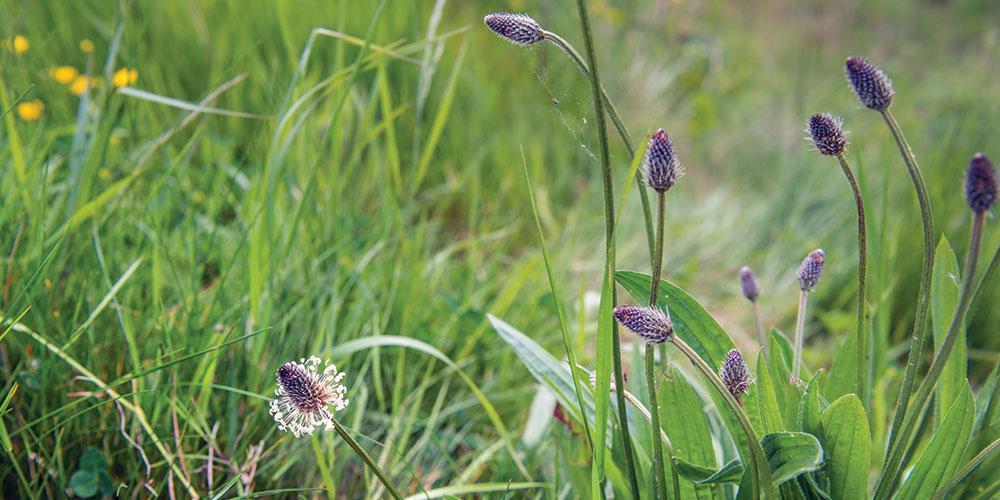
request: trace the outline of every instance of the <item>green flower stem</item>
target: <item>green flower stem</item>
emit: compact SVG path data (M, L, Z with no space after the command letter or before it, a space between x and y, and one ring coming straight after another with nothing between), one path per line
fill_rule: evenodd
M747 416L744 409L730 392L714 370L685 342L676 334L671 336L671 342L683 352L689 359L710 381L723 397L727 405L736 416L747 440L751 457L751 475L754 492L753 498L760 498L760 490L763 485L765 499L776 499L780 497L773 483L772 475L758 436Z
M907 362L891 427L888 442L888 449L890 453L896 446L898 431L906 415L911 393L929 331L926 327L928 312L931 275L935 252L933 215L928 194L917 162L897 122L889 110L885 109L881 113L896 142L914 186L921 213L923 240L922 265L914 323Z
M798 306L794 343L793 360L792 374L796 379L800 377L801 371L805 319L809 292L801 289Z
M837 156L840 165L851 186L856 203L857 215L858 259L857 324L857 358L856 391L863 404L867 408L869 404L868 391L868 370L869 364L868 351L866 301L867 247L866 215L861 191L853 171L842 151Z
M327 415L333 423L336 431L341 437L354 451L364 462L369 469L373 472L382 483L390 495L397 500L402 500L402 496L398 491L391 483L386 475L373 459L334 417ZM326 414L326 409L322 411Z
M635 147L620 115L605 89L601 86L600 91L605 103L607 111L619 135L625 146L630 159L635 157ZM635 184L640 196L649 253L651 260L654 259L654 230L649 198L640 176L636 176ZM576 65L581 72L589 76L589 68L581 56L570 43L555 33L543 31L545 38L553 43L565 53Z
M766 359L769 354L769 337L764 330L762 319L758 302L755 300L751 301L757 335L760 348L764 354Z
M911 410L900 428L897 439L897 446L891 450L875 498L888 498L890 491L898 480L903 468L903 457L912 445L908 443L919 416L924 410L958 337L959 332L965 327L967 313L972 299L976 268L981 244L985 213L975 213L969 247L960 293L959 303L944 340L933 361L926 376L919 386L911 404Z
M667 494L662 443L660 436L661 426L659 418L655 371L655 356L656 344L648 343L645 346L645 361L646 379L650 401L652 420L652 437L654 454L653 469L654 480L659 497L666 500ZM664 240L665 216L665 192L657 192L657 233L655 247L649 303L650 307L657 308L659 284L662 268L662 260Z
M578 12L588 60L589 73L595 111L595 120L597 124L603 179L606 231L606 245L605 280L615 268L615 224L613 182L608 135L601 87L588 11L585 0L577 0ZM631 437L629 431L627 410L624 398L616 398L625 457L625 473L629 481L633 497L640 499L639 486ZM625 389L622 369L621 350L617 322L613 322L612 333L612 348L614 379L617 388ZM617 289L612 287L611 307L617 303Z

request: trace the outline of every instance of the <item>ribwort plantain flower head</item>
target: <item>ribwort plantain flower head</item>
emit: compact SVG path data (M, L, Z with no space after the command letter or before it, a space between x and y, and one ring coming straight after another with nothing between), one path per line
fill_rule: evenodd
M312 434L315 428L324 427L328 429L333 427L332 416L328 410L331 406L334 412L343 410L349 402L345 397L346 388L341 382L345 375L328 362L320 369L321 359L314 356L307 359L285 363L277 371L277 397L270 402L270 413L277 423L280 430L292 432L296 437Z
M719 375L724 384L732 395L738 398L747 391L750 380L750 376L749 369L743 357L737 349L732 349L727 354L723 361L719 371Z
M756 277L752 271L747 265L741 268L739 275L740 277L740 283L742 292L745 298L752 302L755 302L759 296L761 291Z
M625 305L621 305L614 308L613 313L618 322L643 339L646 343L662 343L669 339L673 332L673 326L669 317L659 308L651 307L641 307Z
M502 38L512 43L523 46L530 45L541 41L545 39L544 31L536 21L527 15L510 13L496 13L485 16L484 21L487 26L495 33Z
M673 186L682 172L672 141L663 129L659 129L652 134L645 154L643 163L645 178L648 186L659 192L665 192Z
M816 286L820 279L824 268L825 260L825 252L821 249L816 249L809 254L802 262L798 271L797 276L800 285L800 289L804 291L810 291Z
M846 60L845 67L848 80L862 104L868 108L880 111L887 109L891 104L894 93L892 83L883 71L863 57L853 56Z
M826 155L835 156L844 152L847 141L844 133L842 129L842 120L830 114L813 114L808 123L808 131L814 144L820 153Z
M996 171L991 161L982 153L976 153L969 162L966 179L966 196L969 206L977 214L990 210L997 200L998 188L998 181Z

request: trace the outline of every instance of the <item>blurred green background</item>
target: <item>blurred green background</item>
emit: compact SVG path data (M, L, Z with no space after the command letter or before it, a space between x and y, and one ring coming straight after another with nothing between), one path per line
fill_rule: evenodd
M483 14L506 10L525 12L582 48L575 8L570 1L345 0L128 2L0 0L0 67L4 86L0 132L0 313L35 332L10 331L0 345L3 394L19 387L1 421L12 445L0 467L3 495L104 492L109 485L183 491L140 421L145 418L198 491L243 493L325 488L348 497L381 492L331 432L300 441L277 433L266 410L279 364L316 353L348 371L350 406L342 418L408 493L454 484L526 479L502 445L509 432L532 479L552 479L550 446L519 441L536 384L483 318L495 313L560 355L558 328L534 228L521 162L530 170L548 243L558 267L581 346L589 346L603 255L603 210L589 87L577 70L551 45L524 49L501 41L482 25ZM665 276L696 295L747 352L753 351L749 309L738 293L737 270L746 263L761 277L766 323L791 331L796 299L795 269L812 248L825 248L829 270L817 291L805 359L811 367L825 367L854 324L855 221L851 193L836 162L813 151L803 132L809 114L828 111L844 118L850 159L861 176L873 225L873 324L901 362L878 370L900 369L913 314L920 255L919 213L902 161L878 115L858 105L842 74L846 56L865 55L892 76L897 92L893 108L925 172L939 230L964 257L971 217L961 190L965 166L976 150L993 156L1000 97L996 76L1000 4L988 1L762 2L592 0L601 73L635 140L657 126L671 133L687 173L668 196ZM975 382L991 368L1000 349L1000 285L989 286L969 326L970 378ZM641 214L634 191L620 217L618 268L649 271ZM349 342L381 336L409 336L454 364L391 340L378 348ZM83 366L142 411L129 411L72 365ZM616 137L613 150L618 195L630 161ZM995 252L1000 235L993 217L988 221L983 254ZM458 369L485 395L496 411L484 407ZM83 83L55 69L73 66Z

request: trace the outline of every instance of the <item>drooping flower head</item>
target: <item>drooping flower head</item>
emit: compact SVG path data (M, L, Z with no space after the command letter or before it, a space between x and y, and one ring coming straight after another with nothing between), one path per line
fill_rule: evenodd
M750 376L749 369L743 357L737 349L733 349L729 351L724 359L719 371L719 375L725 385L731 394L738 398L747 391L750 380Z
M756 277L752 271L748 266L743 266L740 271L740 283L742 292L745 298L752 302L756 301L760 294L760 288Z
M644 173L647 184L653 189L661 193L666 191L672 187L682 173L671 139L663 129L658 129L651 136L643 161Z
M883 71L863 57L852 56L846 60L845 67L848 80L862 104L871 109L881 111L887 109L892 101L894 91L891 80L887 77Z
M673 332L673 326L669 317L659 308L651 307L641 307L626 305L621 305L614 308L613 314L620 323L648 343L662 343L669 339Z
M531 45L545 39L544 31L536 21L527 15L510 13L495 13L485 16L484 21L487 26L495 33L502 38L512 43L523 46Z
M811 138L817 149L821 154L835 156L844 152L847 141L845 135L842 129L842 120L830 114L813 114L808 123L808 128Z
M995 169L991 161L982 153L976 153L969 162L966 180L966 195L969 206L977 214L990 210L997 200L998 190L998 181Z
M345 374L327 361L320 371L320 358L314 356L307 359L285 363L277 371L277 398L270 401L270 413L278 424L279 430L292 432L296 437L312 433L314 429L321 427L333 428L332 417L328 408L332 407L334 412L343 410L349 402L345 397L346 387L340 383Z
M825 255L823 249L816 249L809 254L802 262L798 271L797 276L800 285L800 289L804 291L811 291L819 281L822 274L825 262Z

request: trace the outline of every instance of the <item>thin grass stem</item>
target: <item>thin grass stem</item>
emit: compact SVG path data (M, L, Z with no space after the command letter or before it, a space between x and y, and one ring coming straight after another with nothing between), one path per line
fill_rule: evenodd
M910 398L929 330L926 327L928 313L930 286L935 249L933 216L929 198L921 172L914 156L896 120L889 110L885 109L880 112L894 138L912 180L920 209L923 234L923 244L921 272L913 330L911 336L910 348L894 416L889 432L888 447L890 453L896 446L898 431L906 415Z
M856 204L857 218L858 257L857 300L857 356L856 391L863 404L867 408L869 404L868 389L868 368L869 364L868 351L866 301L867 253L867 227L865 209L861 191L855 175L845 155L842 151L837 157L844 174L847 178L852 190Z
M807 290L801 290L798 305L794 343L792 376L798 379L801 373L805 318L807 310L808 297L809 293Z
M604 274L606 280L610 275L615 269L615 223L613 181L609 144L602 91L588 12L585 0L577 0L578 12L588 60L589 73L600 147L604 197L606 236L606 256ZM627 410L624 398L616 398L625 458L625 469L634 498L640 498L633 447L629 430ZM612 350L614 378L616 386L625 389L622 367L620 342L617 323L612 323ZM617 289L612 285L611 308L617 304Z
M373 459L334 417L327 414L327 418L333 423L336 431L341 437L365 463L367 467L371 470L385 487L388 493L396 500L402 500L402 496L396 488L391 483L386 475ZM321 411L327 413L325 409Z
M958 305L946 335L925 377L919 386L911 404L911 411L904 420L897 436L897 446L891 450L876 493L876 498L887 498L891 490L899 479L904 463L903 459L912 445L909 441L918 419L917 418L924 410L929 402L930 397L957 340L959 332L965 327L967 313L971 302L976 269L981 244L985 212L974 213L974 217L969 247L961 288Z
M655 372L655 356L656 344L647 343L645 347L645 362L646 378L651 407L653 432L652 436L654 456L653 467L654 484L660 498L667 499L666 481L664 471L665 464L660 436L661 426L659 416ZM650 307L657 308L659 283L662 271L662 261L664 241L665 215L665 192L657 192L657 215L656 238L649 303Z
M769 352L769 336L765 333L759 306L758 302L755 300L751 302L753 313L756 331L760 348L767 359Z
M749 420L744 409L730 392L714 370L685 342L675 334L671 336L671 342L706 376L715 388L719 391L727 405L736 416L746 438L751 457L751 475L753 487L753 498L760 498L761 487L764 487L764 498L771 499L780 497L774 485L769 466L760 443L760 439Z

